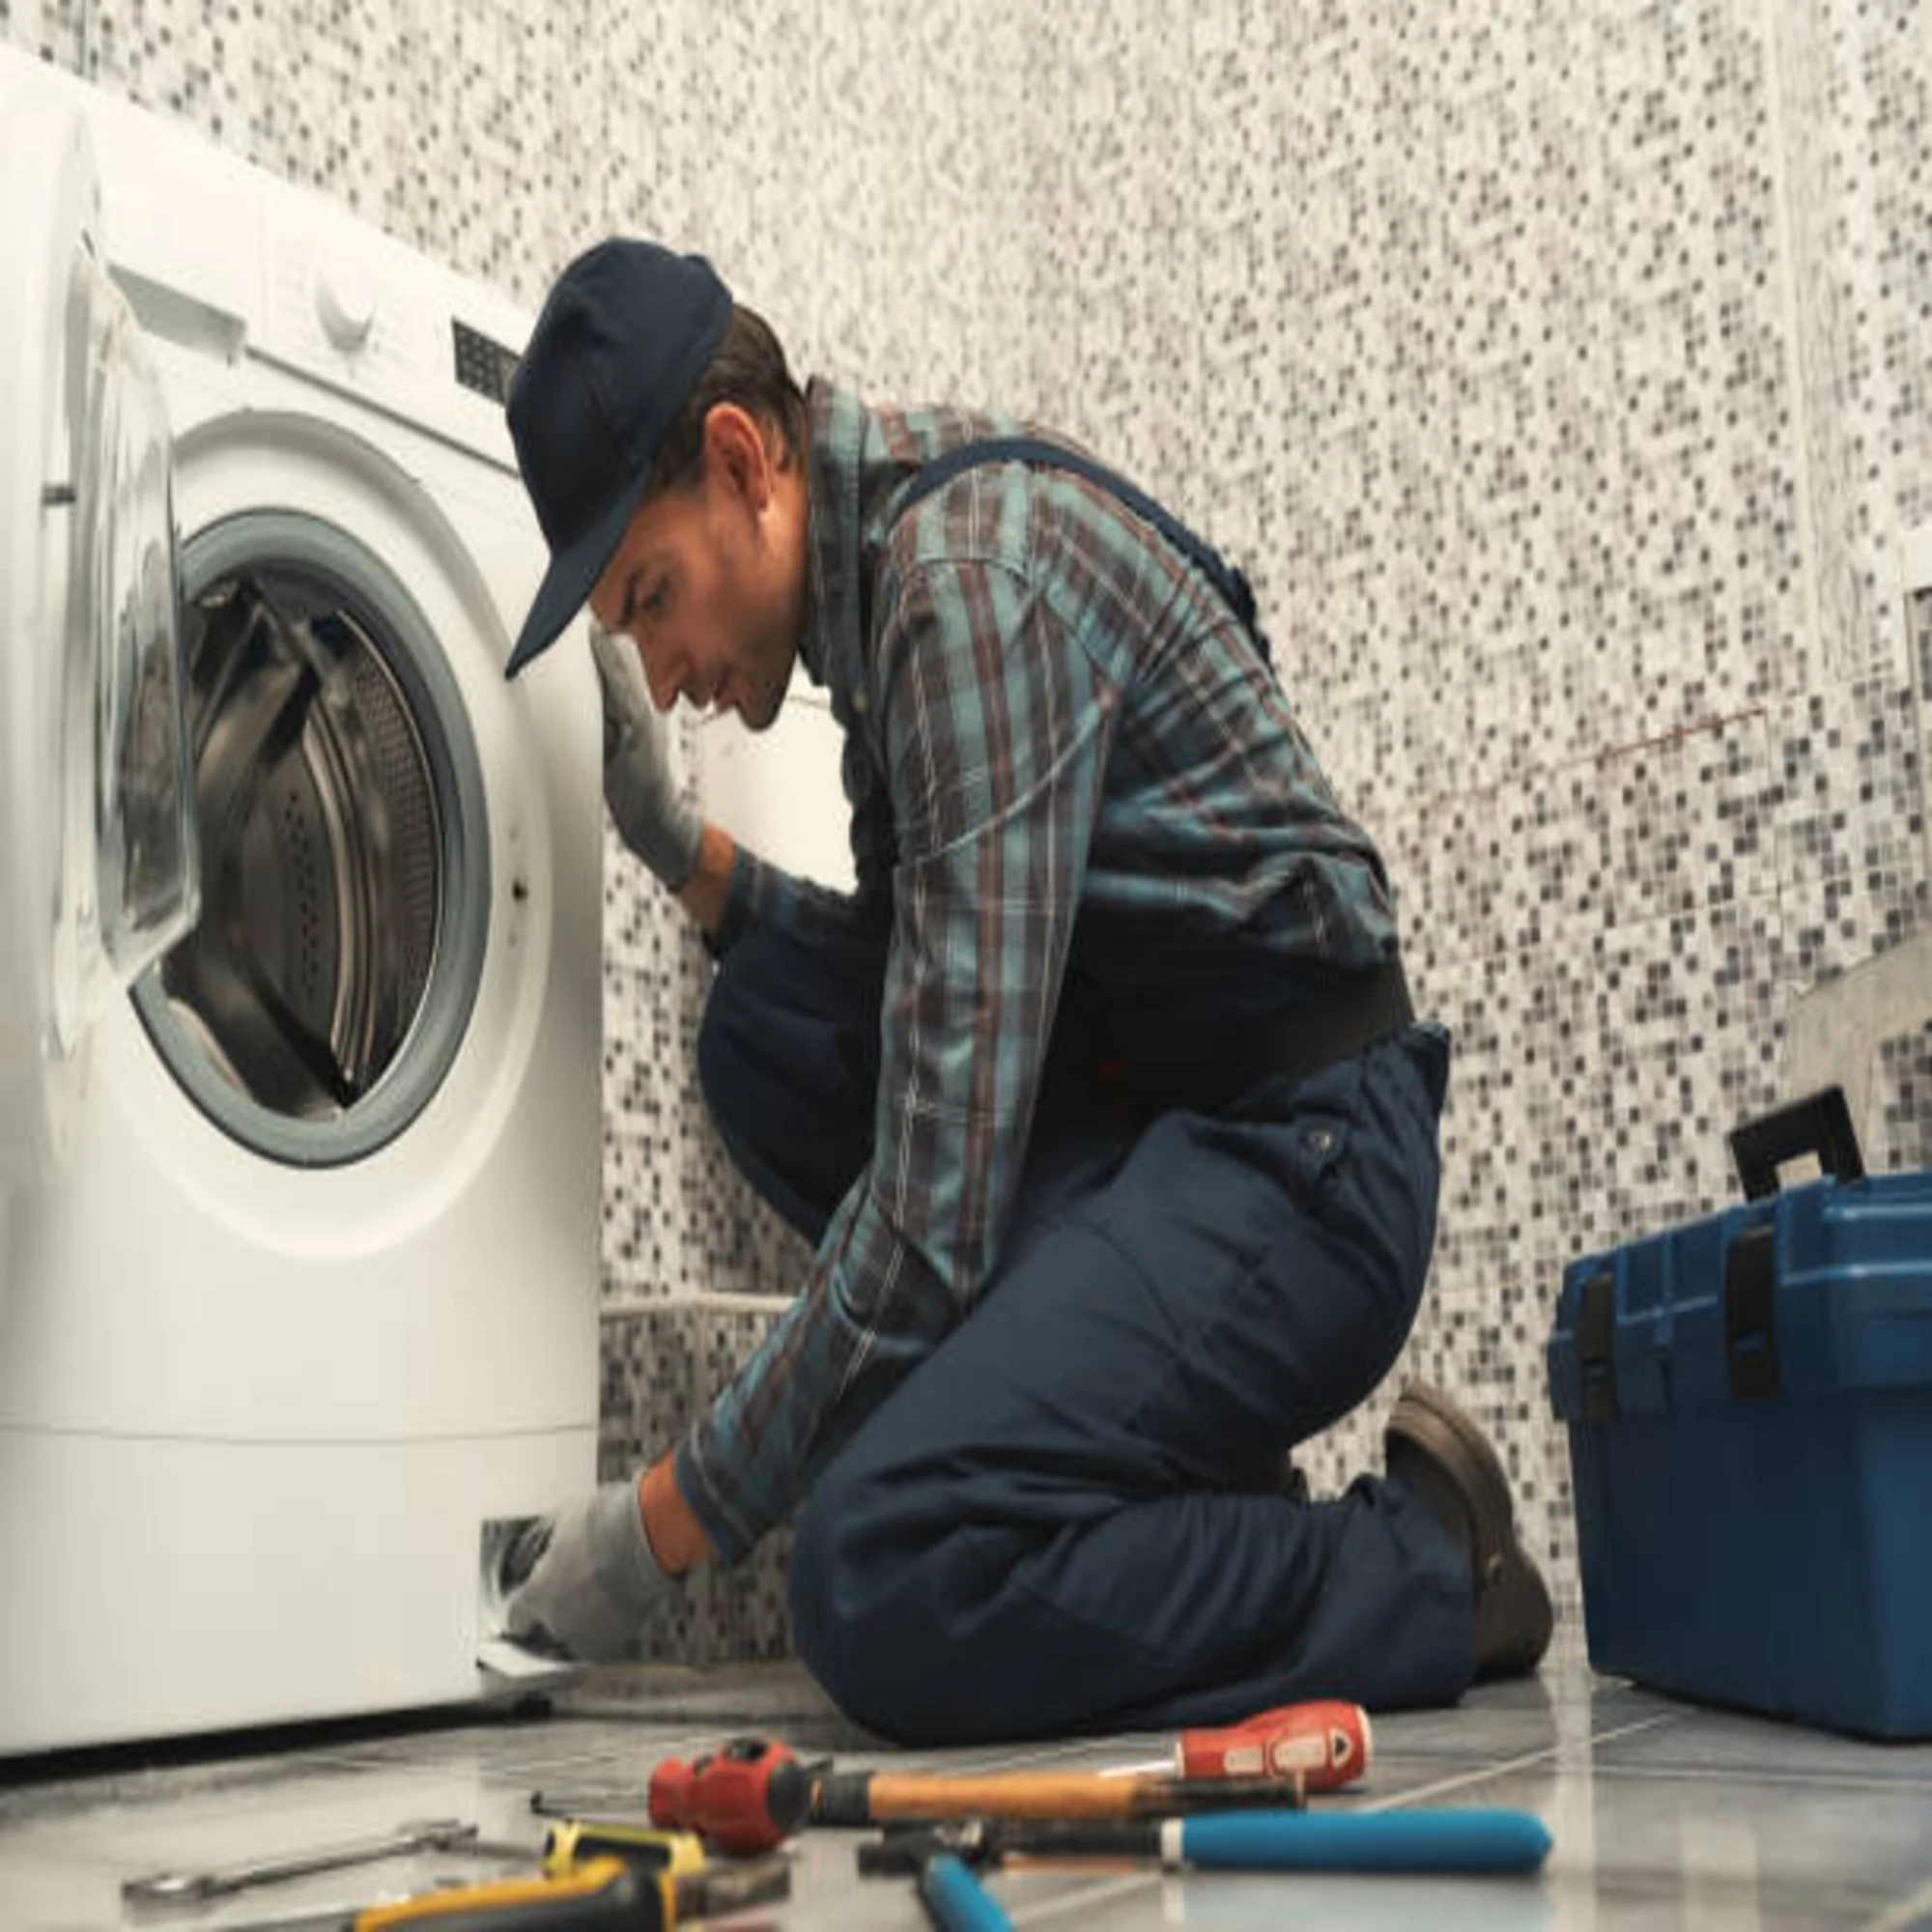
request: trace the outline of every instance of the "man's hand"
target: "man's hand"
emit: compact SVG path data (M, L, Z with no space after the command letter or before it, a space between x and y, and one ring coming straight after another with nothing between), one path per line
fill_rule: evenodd
M634 642L592 627L592 649L599 678L604 723L604 793L624 843L674 894L685 887L698 862L701 818L679 797L671 777L665 721L653 704Z
M646 1536L639 1479L609 1484L533 1527L511 1552L510 1562L522 1573L504 1606L507 1630L518 1638L543 1637L580 1662L607 1662L622 1658L645 1632L674 1608L682 1594L683 1582L661 1566Z

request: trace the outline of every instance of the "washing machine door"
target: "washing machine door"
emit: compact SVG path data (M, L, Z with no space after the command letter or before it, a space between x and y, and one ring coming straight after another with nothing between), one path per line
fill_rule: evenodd
M90 1024L104 1005L194 923L196 853L167 422L157 377L127 301L105 273L95 170L79 110L43 86L0 84L0 1180L36 1182L57 1172L71 1133Z

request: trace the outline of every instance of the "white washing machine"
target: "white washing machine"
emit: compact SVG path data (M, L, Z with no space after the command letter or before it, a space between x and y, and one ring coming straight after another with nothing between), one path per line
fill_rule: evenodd
M601 845L598 701L587 651L560 649L513 686L501 670L545 557L515 471L500 401L526 318L336 209L42 65L0 52L0 1752L467 1700L499 1682L478 1665L483 1525L542 1509L592 1483L597 1419Z

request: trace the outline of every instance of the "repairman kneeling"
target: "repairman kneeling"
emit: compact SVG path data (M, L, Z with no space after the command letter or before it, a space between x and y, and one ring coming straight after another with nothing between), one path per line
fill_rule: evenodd
M1386 1476L1312 1502L1288 1456L1377 1390L1414 1322L1435 1238L1448 1036L1412 1015L1384 865L1337 802L1272 670L1245 581L1127 482L1020 422L947 410L879 410L824 382L796 387L778 341L699 259L618 240L580 257L553 288L510 393L509 424L553 563L509 666L513 676L589 605L606 713L606 795L625 841L702 927L719 961L697 1045L702 1092L733 1160L816 1251L799 1293L724 1394L663 1461L559 1512L509 1607L511 1624L588 1660L622 1653L653 1627L699 1561L733 1562L797 1509L790 1608L802 1657L849 1716L894 1740L929 1744L1221 1721L1315 1694L1383 1707L1453 1701L1474 1678L1533 1669L1550 1633L1549 1597L1516 1535L1504 1474L1475 1423L1439 1393L1412 1385L1389 1420ZM857 890L839 896L778 871L696 816L671 784L660 718L680 698L771 724L799 659L843 726Z

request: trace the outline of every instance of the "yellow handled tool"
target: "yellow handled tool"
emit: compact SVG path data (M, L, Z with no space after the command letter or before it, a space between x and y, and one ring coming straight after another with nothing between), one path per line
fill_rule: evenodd
M595 1861L558 1878L530 1876L438 1889L363 1908L333 1907L228 1928L228 1932L394 1932L422 1927L422 1932L672 1932L677 1918L666 1916L660 1894L620 1860Z
M398 1903L367 1909L353 1919L353 1932L391 1932L391 1928L424 1926L436 1932L668 1932L677 1920L653 1913L643 1879L618 1859L590 1861L560 1877L520 1878L433 1891Z
M628 1857L601 1857L557 1870L557 1874L435 1892L364 1912L349 1922L353 1932L390 1932L390 1928L423 1927L423 1932L671 1932L696 1920L729 1915L790 1896L790 1864L779 1858L724 1866L689 1864L689 1853L680 1845L633 1844ZM576 1839L580 1849L624 1829L584 1825ZM683 1834L638 1834L675 1839ZM665 1861L652 1866L649 1861L662 1855Z
M780 1858L722 1866L707 1865L695 1838L633 1827L566 1821L554 1832L546 1851L546 1872L434 1890L359 1908L338 1907L230 1927L225 1932L674 1932L677 1927L789 1897L791 1866ZM589 1856L596 1846L622 1842L624 1856Z
M702 1841L693 1833L657 1830L618 1823L589 1822L572 1819L554 1824L546 1833L543 1867L552 1876L560 1876L582 1862L613 1857L649 1874L663 1872L675 1878L704 1872L706 1861Z
M696 1919L724 1916L789 1897L792 1868L782 1857L709 1863L702 1841L693 1833L648 1828L619 1821L561 1820L550 1828L545 1846L545 1870L560 1875L584 1860L617 1858L632 1867L642 1889L656 1892L661 1922L668 1927Z

